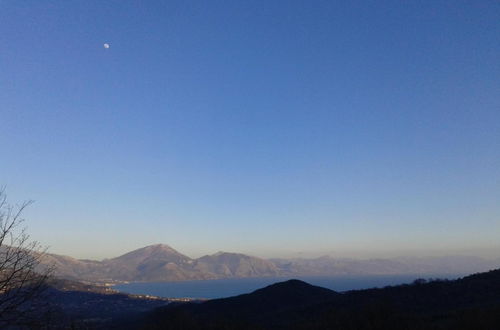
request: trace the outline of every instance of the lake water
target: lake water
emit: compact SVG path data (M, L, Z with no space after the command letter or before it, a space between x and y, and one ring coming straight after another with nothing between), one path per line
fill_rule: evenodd
M210 299L227 297L251 292L277 282L285 281L291 278L283 277L267 277L263 278L247 278L191 281L173 282L145 283L132 283L116 285L114 288L119 291L134 294L144 294L172 298L206 298ZM358 289L362 289L409 283L418 278L443 278L451 279L459 277L455 275L431 275L427 276L417 275L382 275L380 276L350 276L292 277L304 281L311 284L331 289L339 292Z

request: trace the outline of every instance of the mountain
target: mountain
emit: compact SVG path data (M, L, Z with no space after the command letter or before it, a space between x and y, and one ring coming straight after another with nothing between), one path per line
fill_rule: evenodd
M248 329L259 328L268 323L273 326L277 326L281 319L291 320L302 313L296 313L302 309L320 305L340 298L341 294L325 288L314 286L299 280L289 280L284 282L276 283L248 294L227 298L210 300L205 303L173 305L158 309L148 314L136 324L138 328L151 329L180 329L184 327L188 329Z
M149 282L212 279L223 278L277 276L281 271L270 261L242 254L222 252L211 255L207 255L197 259L192 259L184 255L167 245L157 244L135 250L118 257L101 261L81 260L54 254L48 254L44 260L44 264L55 265L57 277L94 282L135 281L145 281Z
M312 285L299 280L288 280L288 281L276 283L250 293L228 298L212 300L202 304L192 306L198 311L214 313L221 311L225 313L229 311L228 315L235 319L250 318L264 318L268 315L278 313L282 313L290 309L294 309L300 306L308 306L312 304L319 304L339 298L340 294L332 290Z
M104 274L102 271L102 262L89 260L81 260L66 256L54 254L47 254L43 256L42 262L42 266L50 265L55 267L55 275L61 278L79 280L97 281L105 278Z
M403 257L388 259L360 259L334 258L327 256L310 259L299 258L289 259L270 259L282 272L283 275L290 276L304 275L313 276L336 275L408 275L419 275L423 276L448 274L453 275L461 275L486 271L500 267L500 260L491 260L473 256L416 257Z
M205 277L193 268L193 260L170 247L170 246L162 244L157 244L138 249L113 259L104 260L102 263L107 278L130 281L174 281L192 279L200 279Z
M490 270L500 267L500 260L490 260L477 257L457 256L417 258L413 257L386 259L357 259L335 258L327 256L311 259L264 259L238 253L220 252L194 259L187 256L164 244L157 244L138 249L117 257L101 261L85 260L79 260L71 257L52 254L45 255L44 264L55 265L57 277L92 282L143 281L152 282L194 280L229 278L280 276L294 277L301 276L320 276L385 275L405 275L430 276L449 274L457 276L464 274Z
M231 278L232 277L246 277L269 276L277 276L281 273L279 268L271 261L236 253L219 252L215 254L203 256L195 261L195 268L204 273L213 274L214 277L222 276Z
M413 330L436 329L497 329L500 322L500 270L477 274L451 281L436 280L432 281L417 280L413 283L380 289L359 290L339 293L295 280L275 284L245 295L222 299L218 299L196 304L168 305L147 314L134 324L130 323L128 328L153 329L262 329L364 329L368 330L383 329L389 330L404 329Z

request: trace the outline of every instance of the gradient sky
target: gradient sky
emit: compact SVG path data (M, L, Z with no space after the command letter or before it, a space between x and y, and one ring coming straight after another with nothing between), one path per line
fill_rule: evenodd
M148 244L165 243L193 257L222 250L267 256L333 253L401 253L411 251L486 249L499 247L500 225L500 7L499 1L34 1L2 0L0 4L0 185L5 185L10 201L36 200L25 214L30 235L56 253L89 258L111 257Z

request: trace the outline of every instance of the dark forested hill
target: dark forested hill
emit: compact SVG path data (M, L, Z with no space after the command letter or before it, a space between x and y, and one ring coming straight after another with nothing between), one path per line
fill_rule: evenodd
M64 280L52 278L47 283L46 289L42 294L36 308L39 315L30 319L29 327L11 329L83 329L87 330L94 329L120 329L125 321L132 320L140 317L142 313L149 312L156 308L180 301L191 301L187 299L163 298L145 295L135 295L120 293L107 286L92 285L70 280Z
M136 326L145 329L367 329L498 329L500 324L500 269L486 273L476 274L452 281L436 280L432 281L418 280L411 284L375 289L352 291L342 294L295 280L275 284L251 293L230 298L214 300L199 304L187 304L163 307L145 316Z

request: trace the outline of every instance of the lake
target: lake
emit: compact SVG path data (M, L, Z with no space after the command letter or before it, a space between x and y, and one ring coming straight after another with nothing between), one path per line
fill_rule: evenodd
M227 297L251 292L277 282L285 281L292 278L288 277L265 277L263 278L249 278L206 280L184 281L179 282L135 283L121 284L114 286L114 289L122 292L134 294L144 294L170 298L206 298L210 299ZM418 278L442 278L453 279L459 277L456 275L382 275L378 276L316 276L292 277L304 281L311 284L331 289L340 292L344 291L410 283Z

